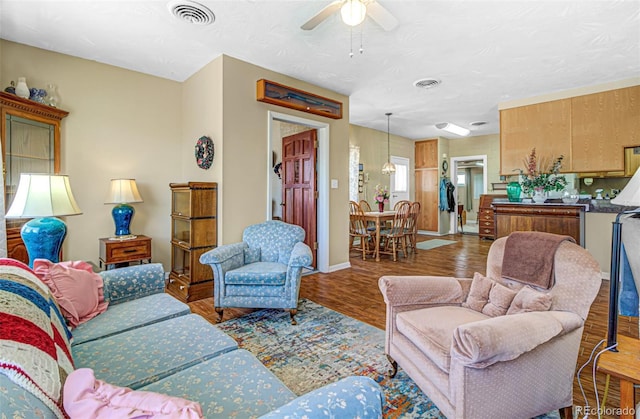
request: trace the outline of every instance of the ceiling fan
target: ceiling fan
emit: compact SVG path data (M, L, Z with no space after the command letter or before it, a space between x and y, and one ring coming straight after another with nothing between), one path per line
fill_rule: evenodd
M398 20L386 9L375 0L335 0L320 11L300 27L304 30L311 30L313 29L340 9L342 19L347 25L354 26L359 24L368 16L386 31L392 31L398 24Z

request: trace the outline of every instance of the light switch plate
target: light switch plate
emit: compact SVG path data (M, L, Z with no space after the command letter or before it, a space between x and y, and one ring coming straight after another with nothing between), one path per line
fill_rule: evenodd
M333 189L337 189L338 187L338 180L336 179L331 179L331 188Z

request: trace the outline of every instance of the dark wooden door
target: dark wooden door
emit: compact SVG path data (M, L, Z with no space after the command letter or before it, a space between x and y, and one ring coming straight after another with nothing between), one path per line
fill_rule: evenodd
M316 207L317 198L316 171L316 156L317 134L315 129L282 138L282 146L283 154L283 189L283 221L300 226L306 231L305 242L312 250L313 256L313 267L316 267L317 253L316 243L317 239L316 222L317 218Z

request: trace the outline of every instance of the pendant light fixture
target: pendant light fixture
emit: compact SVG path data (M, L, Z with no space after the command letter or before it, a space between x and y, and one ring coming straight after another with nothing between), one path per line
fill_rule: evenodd
M389 175L396 172L396 168L394 164L390 162L390 117L393 113L386 113L387 119L387 144L388 158L387 162L383 165L382 172L384 174Z

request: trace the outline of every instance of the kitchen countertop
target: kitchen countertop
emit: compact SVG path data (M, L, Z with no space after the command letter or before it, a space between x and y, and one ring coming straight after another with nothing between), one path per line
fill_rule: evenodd
M604 199L600 200L592 199L590 200L579 200L582 201L588 202L590 207L589 211L596 213L618 213L638 209L634 206L624 206L612 204L609 200Z
M509 202L508 199L502 198L493 199L493 202L504 203L509 203L519 205L540 205L557 206L580 205L585 207L585 212L600 213L619 213L625 211L635 210L637 207L622 206L613 204L609 200L601 199L603 200L589 199L581 199L575 204L564 204L561 199L548 199L544 204L538 204L531 202Z

